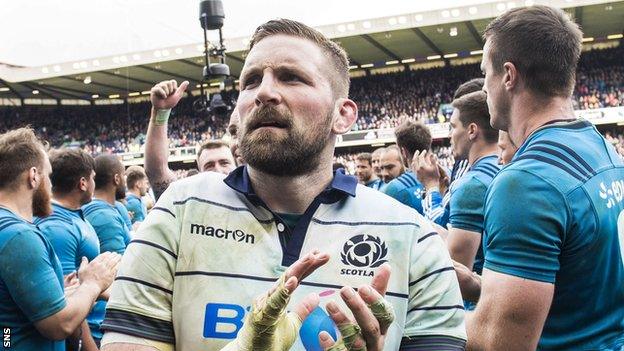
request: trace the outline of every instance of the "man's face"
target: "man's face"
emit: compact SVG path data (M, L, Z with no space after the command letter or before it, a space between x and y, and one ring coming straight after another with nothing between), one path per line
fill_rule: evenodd
M481 66L481 70L485 76L483 90L487 95L487 103L490 116L490 125L495 129L508 131L509 122L508 118L510 109L510 103L504 88L504 78L505 74L501 67L496 67L501 72L496 72L491 61L491 41L488 39L485 44Z
M49 176L52 169L47 155L45 155L44 164L41 170L40 176L41 180L38 186L35 190L33 194L32 203L33 215L39 217L45 217L49 216L52 212L51 201L51 182Z
M284 35L275 35L263 39L254 46L247 57L240 81L240 93L237 105L240 117L239 144L243 159L251 166L265 173L280 176L294 176L308 173L319 166L321 153L328 148L333 148L332 127L335 100L329 79L331 64L320 48L310 40Z
M370 163L366 160L356 160L356 169L355 173L357 178L363 183L365 184L370 181L370 180L372 176L372 167Z
M141 196L145 196L149 188L149 183L147 177L145 177L138 182L139 191Z
M220 173L227 175L236 168L236 165L231 150L226 146L214 149L203 149L198 160L198 167L201 172L206 172L210 171Z
M238 137L238 132L240 120L238 111L237 107L235 107L232 112L230 118L229 123L227 128L228 132L232 138L232 140L236 141Z
M404 173L404 166L401 160L399 152L395 150L389 150L381 157L381 177L384 182L387 183Z
M455 159L466 159L470 150L470 142L468 133L468 129L464 126L462 122L459 118L461 112L457 109L454 109L450 119L451 131L450 141L453 155Z
M372 162L371 160L373 172L377 175L378 178L381 178L381 157L383 156L384 152L378 152L372 154Z
M499 136L497 145L501 151L499 158L499 164L504 165L510 163L517 150L517 148L513 143L509 137L508 133L504 131L499 131Z

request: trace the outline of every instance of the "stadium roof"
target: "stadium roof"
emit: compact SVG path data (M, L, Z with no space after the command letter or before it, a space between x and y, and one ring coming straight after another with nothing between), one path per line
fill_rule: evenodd
M348 21L337 23L335 17L328 20L335 23L315 26L323 33L341 44L349 54L353 68L365 69L390 66L406 63L458 58L478 55L482 47L481 34L490 20L510 7L542 2L528 0L519 2L509 1L484 2L471 1L469 5L435 9L426 11L416 10L412 1L403 1L397 11L402 14L360 19L346 17ZM79 99L89 101L100 99L134 97L148 90L155 83L166 79L189 80L194 86L199 83L203 64L202 49L195 36L187 35L180 41L187 43L136 51L119 51L89 59L82 57L72 62L56 63L45 62L34 66L0 65L0 98L40 99ZM587 41L600 41L620 38L624 30L624 1L615 2L572 0L555 0L543 2L564 8L583 28ZM233 75L237 77L242 67L250 34L256 23L228 30L226 17L226 34L227 60ZM283 16L300 19L302 13L292 14L285 10ZM201 38L201 30L198 23L194 22L193 29ZM225 0L226 14L228 6L241 0ZM193 2L188 11L197 12L197 2ZM159 43L167 45L174 42L166 38ZM318 17L309 23L322 22ZM128 7L131 2L118 2ZM376 14L381 15L385 11L377 10ZM162 23L163 28L167 29L167 23Z

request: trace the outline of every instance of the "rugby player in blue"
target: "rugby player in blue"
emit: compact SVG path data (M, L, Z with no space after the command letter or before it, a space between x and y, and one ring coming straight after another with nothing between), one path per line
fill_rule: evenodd
M417 179L415 174L409 169L414 153L419 150L430 150L432 140L430 131L428 127L421 123L415 123L410 121L406 121L396 128L395 132L397 143L401 153L403 165L408 171L388 183L382 192L423 214L422 198L424 193L424 187Z
M442 179L435 182L432 177L428 177L433 183L428 186L425 184L426 195L423 201L423 210L426 217L443 228L447 228L450 214L450 190L456 180L461 178L468 170L470 166L467 157L463 155L454 155L455 162L452 169L450 179L449 186L444 186L444 176L439 167L430 170L436 173L440 173L436 179ZM454 92L453 101L467 94L477 91L482 91L484 80L483 78L475 78L461 84ZM418 179L421 179L421 175L417 175ZM414 172L415 167L411 166ZM413 161L411 165L416 165ZM446 192L441 190L447 189ZM415 171L422 174L422 169L421 172Z
M125 224L128 231L132 231L132 222L131 217L125 204L118 200L116 200L114 205L117 210L121 216Z
M93 158L81 150L62 149L51 152L50 159L52 167L51 179L52 187L52 206L53 210L50 216L37 218L35 223L51 243L61 263L64 275L70 274L78 269L84 256L91 262L100 252L98 238L92 226L84 220L81 206L91 201L95 186L94 179L95 175Z
M116 196L122 196L125 192L126 188L123 165L116 155L101 155L95 158L95 189L93 201L83 206L84 217L94 228L98 237L101 252L108 251L123 254L130 241L130 232L124 220L115 206ZM88 318L89 326L94 339L98 345L102 336L100 326L104 318L106 303L98 300Z
M378 178L376 174L373 172L372 163L372 157L371 153L359 153L356 158L356 170L355 174L359 181L366 186L376 190L381 190L384 184L382 180Z
M3 347L13 350L39 350L65 350L64 339L70 336L82 323L96 298L112 283L121 256L114 254L101 255L90 263L83 262L79 274L80 283L74 291L65 295L61 265L50 242L32 222L33 216L45 217L51 213L50 195L51 187L49 176L51 167L43 146L30 128L22 128L0 135L0 302L0 326L10 330L10 340L4 340Z
M132 218L132 224L143 221L147 214L147 209L141 199L147 192L149 187L146 174L142 167L138 166L131 166L126 171L126 181L128 189L128 193L126 195L126 207L128 212L132 213L131 220Z
M483 253L481 247L482 235L484 228L484 209L485 195L489 185L499 170L497 149L498 131L490 126L488 108L486 101L486 94L482 91L477 91L464 95L453 101L454 110L450 120L451 128L451 144L454 158L468 159L469 171L453 183L450 189L449 222L447 244L452 258L481 275L483 264ZM433 158L431 154L420 154L414 158L413 163L418 163L418 175L428 189L440 187L437 163L431 162Z
M570 98L574 85L576 67L581 50L582 32L564 11L546 6L533 6L511 10L495 19L486 28L482 69L485 74L485 89L493 127L507 131L514 144L520 146L511 163L500 171L486 194L484 247L485 263L481 281L472 275L472 286L480 286L480 298L476 310L466 319L469 349L506 350L621 350L624 344L624 264L622 256L624 165L614 149L588 121L575 119ZM459 281L467 282L463 271L458 269Z
M93 157L79 149L52 150L50 157L52 172L50 176L52 187L52 206L53 210L50 216L37 218L34 222L50 242L60 261L64 276L77 271L84 257L91 261L100 254L98 238L93 228L83 217L81 206L91 201L95 185L94 178L95 174ZM80 338L85 347L90 344L92 349L95 344L89 331L88 324L84 321L80 337L76 336L68 339L68 349L72 344L75 348Z

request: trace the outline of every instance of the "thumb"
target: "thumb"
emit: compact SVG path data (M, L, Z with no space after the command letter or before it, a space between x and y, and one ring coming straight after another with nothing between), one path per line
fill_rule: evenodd
M189 84L189 81L185 81L183 82L182 82L175 92L176 95L180 97L181 97L186 90Z
M77 273L79 280L80 278L80 273L84 271L84 270L87 266L89 262L87 258L83 256L79 267Z

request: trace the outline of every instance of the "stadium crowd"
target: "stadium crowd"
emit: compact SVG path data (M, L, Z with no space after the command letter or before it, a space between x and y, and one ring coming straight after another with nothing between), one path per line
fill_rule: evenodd
M531 350L535 349L624 351L624 271L620 219L624 206L624 144L624 136L616 129L600 134L590 121L575 117L570 98L584 108L621 105L621 55L585 55L579 67L592 66L575 76L582 40L581 29L560 9L540 5L511 9L487 24L482 79L474 64L353 79L349 95L348 59L344 50L311 27L284 18L263 23L252 36L232 119L192 117L191 100L183 98L189 82L163 81L151 88L149 103L91 108L101 123L80 121L80 108L58 107L39 119L31 109L4 110L6 132L0 135L0 301L0 326L4 332L2 347L21 350L152 351L188 350L257 351L290 350ZM397 143L369 152L336 154L336 137L355 129L392 128ZM170 170L168 147L200 144L195 170ZM116 153L145 143L145 166L125 167ZM450 122L450 144L435 145L428 123ZM450 103L449 115L435 117L442 103ZM58 147L79 140L89 141L79 147ZM362 123L358 125L356 100L360 105ZM227 128L231 142L220 140ZM17 128L30 121L35 128ZM40 139L51 139L51 150Z
M426 124L446 122L450 116L451 109L440 110L440 106L451 102L453 92L461 82L481 75L478 63L374 75L352 79L350 93L359 108L359 118L352 130L391 129L408 120L421 121ZM92 154L132 152L141 151L145 143L145 111L150 108L148 102L118 105L74 106L48 106L0 107L0 132L29 124L55 147L63 145L79 145ZM575 109L589 109L620 106L624 105L624 67L621 62L624 52L624 44L615 48L587 51L582 54L579 66L573 101ZM226 133L227 117L195 113L191 105L196 97L189 97L182 100L174 112L170 125L170 147L193 146L211 139L220 139ZM225 100L235 100L238 94L234 92L224 96Z

